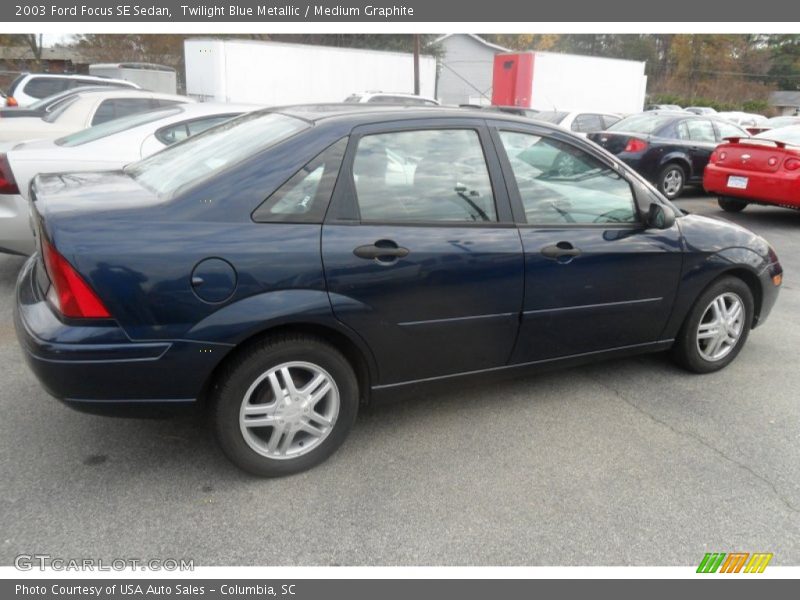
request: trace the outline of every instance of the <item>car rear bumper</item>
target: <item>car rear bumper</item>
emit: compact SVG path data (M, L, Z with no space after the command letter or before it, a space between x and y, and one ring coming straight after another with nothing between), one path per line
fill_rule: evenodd
M132 341L114 321L105 321L101 324L64 323L39 292L34 275L37 260L34 255L24 266L18 278L14 317L16 333L27 363L47 392L75 408L94 413L141 416L194 405L201 396L211 373L230 347L225 345L190 342L180 340Z
M795 208L800 208L800 172L789 176L785 171L774 174L755 172L725 168L710 164L705 168L703 186L706 191L720 195L734 197L757 202ZM745 177L749 180L747 189L730 188L728 182L730 176Z
M29 255L33 252L34 248L33 234L30 225L30 219L27 201L20 194L0 194L0 252L16 254Z

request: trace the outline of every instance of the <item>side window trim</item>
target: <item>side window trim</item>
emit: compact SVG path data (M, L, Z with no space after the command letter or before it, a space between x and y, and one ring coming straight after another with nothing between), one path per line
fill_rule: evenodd
M501 165L508 195L517 227L536 229L591 228L618 229L633 230L642 229L644 222L644 215L639 196L637 182L628 177L627 173L600 153L592 152L574 143L565 136L535 127L520 126L512 123L495 122L489 124L491 137ZM528 223L522 199L511 164L500 136L501 131L530 135L540 137L551 137L583 152L618 174L629 185L637 221L633 223L575 223L553 224Z
M369 222L370 225L390 224L394 226L410 226L502 228L515 226L515 219L508 195L505 178L492 136L486 121L474 119L439 119L414 120L358 126L351 133L326 217L325 223L357 225L362 225L356 194L353 172L353 166L360 139L369 135L409 131L453 129L462 130L466 129L477 131L486 164L494 197L497 221L487 222L455 222L451 221L425 222L394 221L385 223Z

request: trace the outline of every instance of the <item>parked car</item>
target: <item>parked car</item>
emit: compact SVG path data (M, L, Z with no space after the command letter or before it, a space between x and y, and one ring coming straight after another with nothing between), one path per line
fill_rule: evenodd
M691 106L684 109L684 111L699 115L713 115L717 113L716 109L711 107L697 106Z
M71 88L97 85L114 88L140 89L138 85L125 80L75 74L22 73L11 84L7 92L6 106L13 106L26 107L39 100Z
M273 476L296 472L321 462L345 440L361 404L383 393L456 377L486 378L493 373L670 349L683 367L700 373L718 371L736 358L752 327L765 321L777 297L783 269L767 242L747 229L719 220L682 213L633 171L595 145L561 128L509 115L459 109L367 109L344 105L341 111L283 108L244 115L118 171L38 176L32 184L32 217L40 250L23 267L17 283L15 326L26 360L47 391L75 408L109 414L201 403L211 411L220 445L234 463L255 474ZM553 149L556 163L573 162L572 175L538 165L540 145Z
M588 133L602 131L619 121L622 117L617 114L597 112L571 111L540 111L533 117L537 120L558 125L564 128L584 136Z
M741 127L751 134L756 134L763 130L769 118L762 115L752 113L748 113L740 111L731 111L729 112L719 112L716 116L731 122Z
M0 118L0 142L12 142L36 139L53 139L121 117L162 107L195 101L188 97L135 90L110 90L101 92L82 92L71 97L43 117L28 117L5 120Z
M16 107L4 107L0 108L0 119L28 117L44 117L48 113L56 109L61 103L66 101L70 97L80 93L94 91L108 91L108 86L82 86L84 87L71 88L39 100L24 108Z
M651 104L646 107L645 111L674 111L678 112L683 111L683 108L678 105L672 104Z
M33 233L30 227L28 203L30 182L38 173L118 169L238 115L259 108L252 105L209 103L178 104L113 120L54 140L42 140L20 143L0 157L5 184L0 190L0 251L27 255L34 251Z
M800 125L800 116L780 116L767 119L766 121L757 127L753 128L748 128L749 132L754 135L773 129L785 127L792 125Z
M440 104L437 99L406 93L368 92L353 94L347 97L344 101L346 103L371 103L400 105L421 106L437 106Z
M718 204L726 212L740 212L750 203L776 205L800 210L800 125L792 125L767 131L751 138L731 139L718 146L712 154L706 170L703 183L706 190L719 195Z
M683 113L665 112L646 112L627 117L613 125L607 131L588 135L590 139L609 151L645 177L670 199L679 197L687 184L702 184L703 171L714 148L726 137L745 137L749 135L743 129L725 120Z

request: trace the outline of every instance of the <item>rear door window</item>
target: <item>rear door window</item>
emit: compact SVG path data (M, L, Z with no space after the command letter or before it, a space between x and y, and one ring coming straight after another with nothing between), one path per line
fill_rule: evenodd
M715 143L716 141L716 134L712 122L707 119L692 119L685 121L689 139L695 141Z
M358 205L362 222L398 222L419 223L456 222L477 223L498 221L491 181L478 131L466 129L432 129L427 130L392 132L364 136L358 143L352 169Z
M67 89L70 80L68 78L56 77L33 77L28 81L24 87L23 92L29 96L39 99L47 97Z

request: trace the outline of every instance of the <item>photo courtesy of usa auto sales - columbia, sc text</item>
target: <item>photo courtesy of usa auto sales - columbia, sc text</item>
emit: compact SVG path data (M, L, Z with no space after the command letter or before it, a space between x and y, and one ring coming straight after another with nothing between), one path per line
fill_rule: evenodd
M203 5L180 5L181 14L177 17L204 17L211 18L227 16L232 17L289 17L306 18L310 16L319 17L381 17L390 18L404 16L414 16L414 8L402 5L374 6L369 4L359 7L312 5L295 5L291 4L279 6L267 5L250 6L205 4ZM173 18L172 10L168 7L152 5L123 4L102 7L82 5L62 6L38 4L16 4L15 15L26 17L66 17L70 16L91 17L127 17L150 16Z

